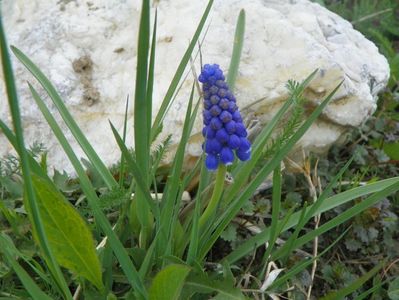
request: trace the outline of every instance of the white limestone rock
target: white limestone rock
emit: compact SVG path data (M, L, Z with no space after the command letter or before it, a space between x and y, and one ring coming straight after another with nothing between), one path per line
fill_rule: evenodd
M389 69L386 59L378 53L376 46L353 28L350 23L322 7L307 0L216 0L208 21L210 26L202 46L204 63L218 63L225 71L229 64L236 20L240 9L246 9L246 30L244 47L235 92L242 112L250 118L257 118L263 125L269 120L287 97L286 83L289 79L302 80L316 69L320 70L306 93L315 104L334 89L341 80L345 81L320 120L315 123L299 144L307 150L319 151L327 148L338 139L346 128L359 125L376 109L376 94L387 84ZM122 130L126 95L134 95L137 38L140 4L139 0L93 0L89 1L67 0L3 0L2 7L9 43L24 51L43 71L55 85L80 126L103 160L109 165L116 162L120 155L107 121L112 120L117 129ZM207 1L158 0L158 28L154 99L154 116L158 109L180 60L196 28ZM49 164L61 169L72 170L62 150L33 101L25 82L28 80L38 87L35 81L19 62L14 58L13 63L18 85L26 138L27 142L41 141L49 148ZM175 143L179 141L190 89L194 78L187 68L188 76L164 123L164 130L159 139L171 134ZM0 85L0 118L9 122L8 107L6 102L4 85ZM188 155L197 156L201 153L201 136L195 133L188 148ZM79 156L84 156L59 116L55 114ZM0 156L12 150L0 132ZM129 121L128 144L133 145L132 117ZM201 132L202 121L200 116L196 119L195 132ZM201 68L196 60L197 71ZM130 104L129 116L133 115ZM51 104L51 111L57 111Z

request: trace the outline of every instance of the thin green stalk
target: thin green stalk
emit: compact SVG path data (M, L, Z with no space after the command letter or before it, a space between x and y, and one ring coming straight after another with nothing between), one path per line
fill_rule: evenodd
M204 191L205 187L209 181L210 175L206 168L202 157L199 161L200 161L201 165L200 178L199 185L196 198L195 199L195 204L194 213L192 219L192 226L191 230L190 237L189 247L187 255L187 264L193 265L197 256L198 252L199 238L200 238L199 231L199 221L201 208L202 192Z
M226 166L222 164L221 164L218 169L217 171L215 183L213 192L210 201L207 206L204 212L201 216L199 222L199 226L201 230L204 226L206 224L216 211L217 208L223 191L224 184L226 173Z
M123 153L121 153L120 165L119 172L119 184L120 188L123 188L124 182L125 164L125 159ZM124 118L123 135L123 142L126 142L127 126L127 120L129 101L129 97L127 97L126 101Z
M273 180L272 203L272 220L270 228L271 228L271 235L268 241L267 248L262 260L264 262L264 266L261 272L260 278L263 278L266 268L269 257L280 232L278 230L278 225L281 203L282 180L281 177L281 165L277 166L273 173Z

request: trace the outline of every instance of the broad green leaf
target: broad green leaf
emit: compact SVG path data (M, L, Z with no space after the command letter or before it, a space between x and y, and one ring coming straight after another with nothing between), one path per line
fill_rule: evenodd
M100 263L95 251L94 242L90 230L78 212L69 204L61 193L50 183L34 175L32 178L37 195L37 199L40 213L44 224L45 231L57 261L60 265L85 278L91 282L99 289L103 289L101 270Z
M220 281L211 279L206 276L202 275L190 275L187 279L183 290L185 295L189 298L192 294L197 293L206 294L216 292L218 299L241 300L245 299L244 295L243 295L239 289L234 287L231 282L225 281Z
M383 147L384 152L391 158L389 159L395 160L399 160L399 142L395 142L393 143L385 143Z
M399 300L399 278L397 278L394 280L389 284L388 295L391 300Z
M99 206L99 199L83 167L78 158L65 136L60 127L46 106L44 102L33 87L29 85L32 95L43 115L60 143L73 166L78 176L82 190L86 196L90 207L95 219L96 224L100 227L108 239L108 243L111 247L122 269L131 285L140 295L140 299L145 299L147 294L143 283L134 265L128 255L126 250L116 234L113 230L111 225ZM32 158L31 163L37 170L37 174L43 177L43 171L40 167L37 169L37 162ZM0 121L0 127L7 130L5 126ZM8 136L12 139L12 134Z
M190 267L183 265L173 264L168 266L159 272L155 277L149 290L149 299L152 300L163 300L161 299L170 300L179 299L182 287L183 287L185 279L190 271Z

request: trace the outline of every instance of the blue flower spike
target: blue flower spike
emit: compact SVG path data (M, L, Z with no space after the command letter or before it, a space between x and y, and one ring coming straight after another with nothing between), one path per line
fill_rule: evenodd
M205 164L208 169L213 171L217 169L220 164L229 165L233 163L235 157L242 161L246 161L250 159L251 153L251 145L247 138L247 131L236 103L236 99L229 89L222 71L218 64L205 64L198 79L202 84L204 100L204 109L203 113L204 119L204 127L202 132L205 139L203 147L206 154Z

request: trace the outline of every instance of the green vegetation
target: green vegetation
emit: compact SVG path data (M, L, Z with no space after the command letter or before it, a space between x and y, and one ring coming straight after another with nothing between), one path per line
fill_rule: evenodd
M105 166L83 134L52 84L37 66L20 49L7 47L3 28L0 22L0 41L2 65L13 124L11 129L0 119L0 128L18 153L0 159L0 299L210 299L265 299L271 296L292 299L358 299L398 299L399 193L399 110L398 7L393 1L318 1L352 21L356 28L375 41L390 62L392 75L389 85L380 97L377 113L363 126L348 133L346 145L333 147L324 158L311 155L300 164L290 161L286 156L327 105L335 91L310 113L302 107L306 103L304 91L315 75L316 71L302 82L288 81L287 86L290 96L283 106L252 142L252 159L245 163L235 163L227 168L230 179L217 178L205 168L202 156L191 170L184 171L184 152L201 104L201 96L194 82L188 103L182 136L171 166L161 166L161 160L170 147L170 136L151 152L154 140L162 130L162 123L188 69L190 57L196 57L196 48L212 5L210 1L171 82L155 120L151 123L156 31L156 17L151 32L149 0L143 0L139 36L134 120L136 149L128 149L124 142L126 128L121 134L110 124L121 153L121 160L110 169ZM29 84L32 96L74 167L77 177L72 179L64 172L47 173L46 146L37 144L29 148L24 143L19 106L9 55L14 55L32 74L47 94L89 159L81 160L77 157L54 118L36 90ZM245 11L238 14L236 34L230 38L235 41L228 76L229 85L234 88L245 32ZM204 211L213 192L220 200L204 218ZM283 159L296 173L281 171ZM192 201L188 203L183 202L184 191L189 191ZM223 183L214 188L215 181Z

